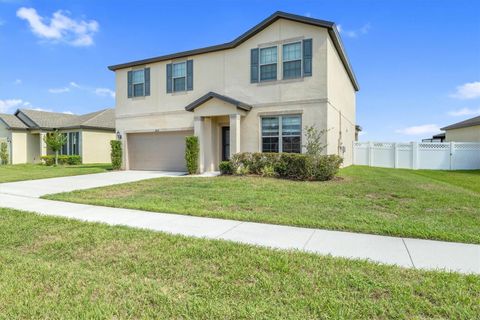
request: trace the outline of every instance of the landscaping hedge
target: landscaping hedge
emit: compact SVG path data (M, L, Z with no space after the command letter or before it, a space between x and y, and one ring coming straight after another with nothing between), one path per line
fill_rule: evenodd
M336 155L322 155L314 156L305 154L287 153L247 153L235 154L230 161L231 173L239 175L252 174L266 176L276 176L282 178L297 180L302 180L321 181L330 180L336 175L343 160L342 158Z
M58 164L61 165L78 165L82 163L82 161L81 156L77 155L59 155L58 158ZM42 156L41 159L44 164L48 166L51 166L55 164L55 155L49 155L45 156Z
M200 153L199 145L199 141L197 136L187 136L186 139L185 157L187 169L189 174L195 174L198 172L199 162L199 151Z
M122 145L121 141L117 140L112 140L110 141L111 149L111 157L112 169L114 170L118 170L121 168L122 164Z

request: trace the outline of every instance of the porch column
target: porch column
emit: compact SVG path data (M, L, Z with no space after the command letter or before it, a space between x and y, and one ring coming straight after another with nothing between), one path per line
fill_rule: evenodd
M204 152L204 142L205 144L204 137L204 118L202 117L194 117L194 135L198 137L199 145L199 172L202 173L204 172L204 165L205 161Z
M242 117L238 114L234 114L230 115L230 157L235 154L240 152L240 117Z
M44 140L44 138L46 135L46 133L42 132L39 133L40 153L40 157L48 155L47 154L47 146Z

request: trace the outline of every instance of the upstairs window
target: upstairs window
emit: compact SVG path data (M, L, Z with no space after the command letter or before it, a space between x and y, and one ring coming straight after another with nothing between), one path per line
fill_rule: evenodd
M302 47L301 42L292 43L283 45L283 79L287 79L302 78Z
M145 69L140 69L128 71L128 98L148 96L150 95L150 68L143 68Z
M186 89L186 62L182 62L180 63L174 63L172 69L173 67L173 76L172 74L173 82L173 91L176 92L181 91L185 91Z
M277 80L277 47L270 47L268 48L264 48L260 49L260 81L266 81Z
M166 89L167 93L181 92L193 90L193 60L182 61L184 62L170 63L166 65Z
M133 88L133 96L136 97L144 96L145 80L145 74L143 69L141 70L137 70L133 71L133 76L132 80Z
M288 116L281 116L263 117L261 122L262 130L262 152L276 152L297 153L301 152L301 115L290 115Z

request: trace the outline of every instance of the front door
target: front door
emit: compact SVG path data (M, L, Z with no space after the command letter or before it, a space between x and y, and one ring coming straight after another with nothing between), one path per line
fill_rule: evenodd
M222 161L228 161L230 158L230 127L222 127Z

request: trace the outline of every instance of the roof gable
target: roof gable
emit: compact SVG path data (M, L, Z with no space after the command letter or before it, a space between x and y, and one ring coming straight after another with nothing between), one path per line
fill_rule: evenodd
M232 41L222 44L186 51L165 55L147 59L139 60L131 62L109 66L108 68L113 71L145 64L180 58L194 55L207 53L234 48L260 32L279 19L284 19L301 23L327 28L329 34L353 85L356 91L359 91L359 86L345 51L335 23L328 21L277 11L273 14Z
M10 114L0 114L0 121L2 121L6 125L8 129L26 129L29 127L24 123L18 118L14 115Z
M478 117L471 118L454 124L441 128L441 130L448 130L462 128L480 125L480 116L476 116Z
M213 92L208 92L208 93L186 106L185 109L187 111L193 111L198 107L210 100L215 98L232 105L242 110L246 111L250 111L252 107L252 106L232 98Z

